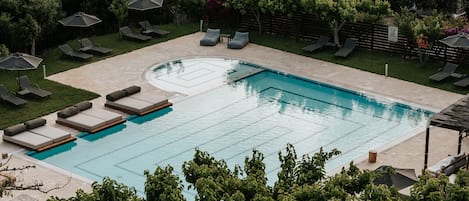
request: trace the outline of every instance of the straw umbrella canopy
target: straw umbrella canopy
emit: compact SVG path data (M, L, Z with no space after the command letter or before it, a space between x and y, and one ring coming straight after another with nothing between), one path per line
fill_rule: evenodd
M82 12L78 12L76 13L60 20L59 19L59 23L65 26L72 27L77 27L82 28L89 27L98 23L102 22L102 20L93 15L90 15Z
M130 0L128 3L128 9L140 11L142 12L153 9L160 8L163 6L163 1L165 0ZM145 15L145 19L146 21L146 17ZM145 25L146 27L146 24Z
M467 49L469 48L469 38L468 34L464 33L465 32L460 32L460 33L453 35L447 37L440 40L439 41L444 44L450 47L456 48ZM465 58L461 57L460 59L460 63ZM445 57L446 55L446 50L445 52ZM462 55L462 52L461 53Z
M148 10L162 7L163 3L163 0L130 0L128 4L128 9L136 10L140 11L144 11Z
M404 169L396 168L389 166L380 166L374 171L379 174L379 177L374 180L374 184L377 185L382 184L386 185L390 187L393 186L397 188L398 190L403 189L412 185L416 183L417 181L417 177L415 174L415 170L413 169Z
M19 76L19 71L36 69L42 61L43 59L28 54L22 53L15 53L0 60L0 69L9 70L18 72L18 78Z

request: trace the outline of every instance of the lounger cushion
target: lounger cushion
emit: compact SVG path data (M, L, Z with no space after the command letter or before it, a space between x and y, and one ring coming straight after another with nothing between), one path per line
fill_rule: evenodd
M10 136L14 136L15 135L23 132L27 130L27 129L26 125L22 124L17 124L19 125L15 125L7 128L5 129L4 130L4 135Z
M107 124L120 120L122 117L120 114L102 109L94 108L93 110L89 110L81 112L86 115L87 115L101 119L101 121Z
M118 101L107 103L116 107L131 111L135 113L141 113L141 112L149 110L154 107L154 104L147 101L140 100L133 98L130 96L131 97L127 97L117 100Z
M164 104L168 103L168 99L165 97L153 94L145 93L139 93L131 96L129 97L131 98L143 101L150 103L155 106L163 105Z
M70 138L71 134L68 132L54 127L48 126L44 126L37 128L36 128L29 131L45 137L49 138L53 140L53 142L59 142L64 140Z
M106 125L106 121L96 117L87 115L85 114L79 113L79 114L66 118L67 119L62 118L58 118L57 121L62 122L68 123L80 128L85 131L89 131Z
M31 120L24 123L28 129L32 129L40 127L46 124L46 120L42 118L37 118L32 120Z
M73 106L69 107L57 113L57 116L61 118L67 118L77 114L78 112L79 114L79 111L77 107Z
M122 90L125 91L127 96L138 93L142 90L141 89L139 86L133 86L129 87L125 89Z
M83 111L88 109L92 107L92 103L88 101L85 101L81 102L75 105L75 106L79 111Z
M12 136L3 136L4 141L8 141L17 144L33 149L37 149L51 144L53 143L53 140L49 138L33 133L29 131L26 131L19 134Z
M106 99L110 101L115 101L126 96L127 95L125 91L121 90L117 91L111 93L107 95L106 94Z

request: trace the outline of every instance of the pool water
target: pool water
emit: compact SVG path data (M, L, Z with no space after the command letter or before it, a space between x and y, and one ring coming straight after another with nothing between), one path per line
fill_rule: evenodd
M174 103L172 107L140 117L130 117L126 123L95 134L83 134L74 142L44 152L31 154L33 157L99 182L105 175L134 187L143 195L145 178L142 172L147 169L153 172L156 166L172 165L180 179L184 180L181 169L183 162L192 159L195 147L208 152L218 159L224 159L231 168L236 164L243 164L245 156L250 156L253 148L258 149L265 155L266 171L270 184L274 184L279 167L278 152L284 150L287 143L293 144L298 155L315 153L323 146L325 150L338 149L343 153L327 163L326 170L330 171L366 154L371 149L377 149L417 131L423 130L431 112L389 101L385 102L348 90L291 76L283 75L269 70L265 70L229 84L222 84L194 95L188 96ZM185 191L186 198L193 197L193 192ZM231 64L234 69L247 63ZM235 71L224 71L225 78ZM191 78L185 76L186 80L201 79L196 76ZM175 77L171 72L166 74Z

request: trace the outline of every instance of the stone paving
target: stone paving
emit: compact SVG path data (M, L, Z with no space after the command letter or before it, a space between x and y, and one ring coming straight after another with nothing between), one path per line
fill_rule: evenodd
M220 57L238 59L254 63L289 74L293 74L310 79L328 83L378 97L383 97L437 112L459 99L462 95L431 88L408 82L351 68L253 44L250 44L242 50L232 50L226 48L226 43L221 43L213 47L205 47L199 46L199 40L203 37L204 33L196 33L133 51L128 53L103 60L64 72L52 75L47 78L58 82L98 93L102 96L92 101L95 107L103 107L105 94L132 85L139 85L171 98L177 105L177 96L171 92L166 92L155 87L146 80L146 73L155 65L182 58L211 57ZM38 168L22 171L21 179L23 183L40 181L47 187L68 184L63 188L53 190L46 194L36 191L12 191L12 196L0 200L9 200L13 197L23 194L27 194L38 200L44 200L51 196L68 197L73 195L78 188L90 191L90 181L31 158L24 155L25 150L9 143L0 143L0 153L14 153L12 160L9 162L9 166L21 166L27 164L35 164ZM415 168L419 174L423 166L425 136L423 131L408 136L378 150L377 163L368 163L365 156L360 156L356 162L360 168L375 168L383 164L404 168ZM431 127L431 135L429 165L433 164L450 154L456 154L457 132L439 128ZM56 113L45 116L49 125L72 131L76 134L79 132L54 124ZM467 141L463 141L463 150L468 151L469 147Z

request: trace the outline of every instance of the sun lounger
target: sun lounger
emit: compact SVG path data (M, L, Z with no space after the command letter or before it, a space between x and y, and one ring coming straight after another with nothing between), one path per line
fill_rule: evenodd
M107 48L99 46L94 45L88 38L84 38L80 40L79 41L83 47L78 50L85 52L92 52L100 54L107 54L113 51L112 50L112 49Z
M12 94L7 90L5 86L0 84L0 99L2 99L4 101L8 102L17 106L26 104L28 102Z
M57 47L62 51L63 55L73 58L75 58L85 60L89 59L93 57L93 55L84 53L77 51L73 50L68 44L64 44Z
M112 112L96 108L92 108L92 102L82 102L58 112L57 115L58 116L56 122L59 124L67 126L75 129L81 131L89 132L90 133L94 133L113 126L122 123L126 120L119 114Z
M143 29L142 33L147 34L151 34L155 35L162 36L169 34L171 32L164 30L160 29L159 26L155 25L153 25L148 21L140 21L139 24L142 28Z
M467 156L464 152L460 154L455 156L450 156L440 161L436 164L432 166L427 169L431 175L436 176L441 175L439 174L444 174L448 176L452 174L457 172L461 167L467 166Z
M213 46L217 44L220 39L220 29L212 29L208 28L206 33L203 39L200 40L200 45L203 46Z
M26 147L32 149L36 151L43 151L57 146L71 141L75 140L76 138L66 131L46 125L46 120L41 118L28 121L23 124L21 124L9 127L4 130L3 140Z
M337 51L337 52L333 55L339 57L343 57L345 58L349 56L355 49L356 47L357 41L356 39L348 38L347 38L342 48Z
M106 97L107 101L106 100L105 106L125 112L129 114L144 115L164 108L168 107L172 105L172 103L168 102L168 99L160 96L146 93L141 93L141 88L137 86L132 86L125 89L116 91L107 95Z
M143 35L138 33L134 33L128 26L123 26L125 27L121 27L120 30L121 35L125 38L138 40L142 41L146 41L151 39L152 38L151 36Z
M23 95L31 94L43 98L51 95L52 93L48 91L41 89L40 89L38 85L33 85L29 79L28 76L24 75L17 78L17 79L22 90L17 93Z
M235 34L233 38L228 42L228 46L227 47L231 49L241 49L246 46L249 42L249 32L235 32Z
M455 72L458 67L458 65L453 63L446 63L444 67L438 72L429 77L430 80L437 81L441 81L447 78L451 77L452 74L455 73Z
M304 51L313 52L324 47L326 44L327 43L329 42L330 38L326 36L321 35L318 40L314 43L307 46L301 49Z
M467 78L464 78L458 81L453 83L454 86L462 87L466 87L469 86L469 77L465 77Z

